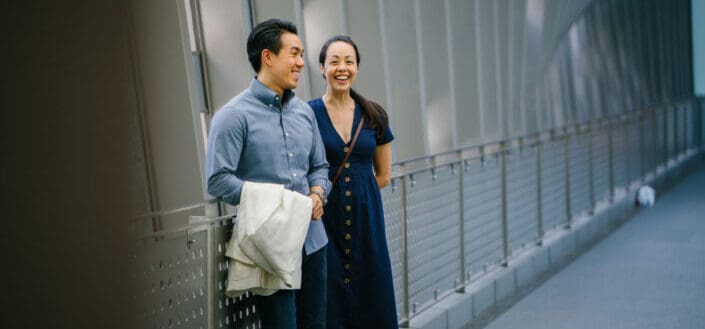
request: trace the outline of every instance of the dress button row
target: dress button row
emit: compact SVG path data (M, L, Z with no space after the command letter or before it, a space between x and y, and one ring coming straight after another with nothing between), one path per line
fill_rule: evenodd
M346 219L345 224L347 226L351 226L351 221L350 219Z
M349 284L350 280L349 278L344 278L344 282L345 284Z
M347 240L351 240L351 236L348 232L346 235L345 233L345 239Z
M351 266L350 264L345 264L344 267L346 270L350 270Z
M351 191L350 190L346 190L345 192L345 196L348 197L351 195Z
M349 147L344 147L344 149L343 149L345 153L349 152L350 148L349 150Z
M350 255L351 251L351 250L346 248L344 251L345 255Z
M347 163L344 164L344 168L349 168L350 167L350 163L345 162Z
M346 211L349 212L351 211L351 206L350 205L346 205L345 208Z
M350 177L349 176L345 176L344 180L346 183L350 182Z

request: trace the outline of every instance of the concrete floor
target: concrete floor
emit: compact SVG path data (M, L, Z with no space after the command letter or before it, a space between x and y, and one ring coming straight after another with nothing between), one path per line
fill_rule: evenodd
M662 196L657 195L656 206L641 212L528 295L484 328L488 329L521 328L525 329L540 328L568 328L572 329L593 328L635 328L642 329L656 328L705 329L705 170L699 170Z

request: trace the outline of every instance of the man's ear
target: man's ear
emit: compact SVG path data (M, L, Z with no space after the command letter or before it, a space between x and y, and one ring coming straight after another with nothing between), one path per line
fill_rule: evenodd
M272 57L273 53L268 49L263 49L261 53L261 63L267 65L267 66L271 66L272 62Z

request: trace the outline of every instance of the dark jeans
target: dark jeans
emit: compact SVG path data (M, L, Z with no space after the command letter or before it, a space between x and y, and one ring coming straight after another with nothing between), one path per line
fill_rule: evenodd
M255 295L256 311L261 321L262 329L324 329L326 324L327 270L327 255L326 246L311 254L303 256L302 265L302 275L301 290L280 290L271 296L263 296Z

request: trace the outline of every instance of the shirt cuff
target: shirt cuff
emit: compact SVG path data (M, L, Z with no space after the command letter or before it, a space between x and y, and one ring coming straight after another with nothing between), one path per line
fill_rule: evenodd
M319 178L311 181L310 186L317 186L321 187L324 191L325 195L328 196L330 192L330 187L329 182L327 179L323 178Z

